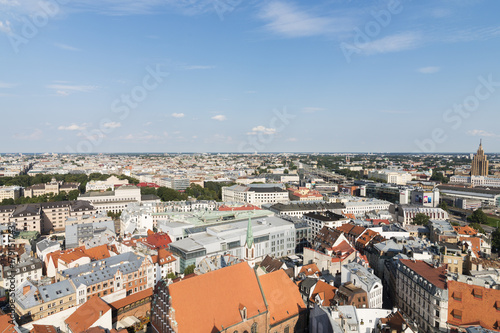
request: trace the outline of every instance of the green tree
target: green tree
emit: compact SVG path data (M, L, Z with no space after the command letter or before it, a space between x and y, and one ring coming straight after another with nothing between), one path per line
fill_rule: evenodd
M418 213L413 220L413 224L418 225L427 225L429 221L429 217L426 215L422 213Z
M169 279L175 279L176 278L176 274L172 272L168 274L167 277Z
M480 233L484 234L485 232L485 231L479 223L470 223L469 226L474 229Z
M487 216L483 211L483 210L479 208L480 209L475 210L468 219L472 222L482 224L487 224L487 220L488 220Z
M438 206L438 208L440 208L446 211L450 210L449 209L447 203L444 201L442 201Z
M492 234L492 251L496 253L500 253L500 228L496 228L494 232Z
M80 192L79 190L73 190L68 193L68 198L70 201L77 200L78 196L79 196Z
M184 271L184 275L186 275L194 273L195 267L197 267L193 264L194 265L189 265Z

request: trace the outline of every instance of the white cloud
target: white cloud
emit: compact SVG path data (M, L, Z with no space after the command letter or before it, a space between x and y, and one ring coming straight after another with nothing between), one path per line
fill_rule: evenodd
M17 84L2 82L0 80L0 89L4 89L11 88L15 87Z
M215 66L197 65L192 65L190 66L184 66L183 68L187 70L202 70L211 69L215 68Z
M436 66L429 66L427 67L423 67L418 69L418 73L419 72L423 74L432 74L437 72L440 71L441 68Z
M326 109L318 107L304 107L302 110L302 112L307 113L313 113L318 111L322 111L326 110Z
M17 140L36 141L42 139L43 135L43 134L42 130L38 129L34 129L32 132L28 133L17 133L13 135L13 138Z
M58 130L73 131L80 131L86 129L87 125L87 124L78 125L73 123L74 124L68 125L66 126L62 125L58 127Z
M322 35L338 32L344 32L348 31L352 28L349 19L341 18L334 18L325 14L320 15L305 11L289 3L282 1L272 1L262 7L259 17L263 20L268 22L265 26L266 29L276 34L286 37L302 37Z
M87 93L95 90L98 88L97 86L81 85L56 84L50 84L52 85L47 85L46 88L54 90L57 95L63 96L67 96L72 93L75 92L80 92Z
M251 132L247 132L248 135L255 135L260 133L269 135L277 133L275 128L266 128L265 126L259 125L259 126L252 128Z
M364 43L355 45L354 48L356 48L362 53L366 55L379 54L394 52L396 52L413 49L419 46L422 38L421 33L413 32L404 32Z
M225 115L216 115L217 116L213 116L211 119L219 121L225 121L227 119Z
M186 115L183 113L172 113L172 114L171 116L175 118L182 118Z
M255 94L258 92L254 90L248 90L250 91L245 91L245 94Z
M380 112L390 114L410 114L410 112L409 111L399 110L383 110Z
M112 129L121 127L121 123L119 122L106 122L108 123L104 123L103 126L104 128L108 128Z
M7 33L5 34L9 34L13 31L11 31L11 26L10 21L6 20L7 21L0 21L0 32Z
M54 47L55 46L61 49L71 51L81 51L81 50L77 48L66 44L58 43L54 43Z
M472 130L467 131L467 135L473 136L490 137L500 137L500 135L490 132L485 131L485 130L474 129Z
M296 142L299 140L296 138L292 137L285 140L288 142Z

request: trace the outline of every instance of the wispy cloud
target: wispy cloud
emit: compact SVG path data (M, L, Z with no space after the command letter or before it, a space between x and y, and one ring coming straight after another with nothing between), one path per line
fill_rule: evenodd
M274 128L267 128L264 126L260 125L255 127L249 132L247 132L247 135L255 135L260 133L270 135L270 134L274 134L276 133L276 129Z
M10 21L6 20L4 21L0 21L0 32L7 33L5 34L10 34L12 32L11 29L11 25Z
M500 137L500 134L498 134L486 131L484 130L475 129L467 131L467 135L472 136L491 137Z
M57 84L50 84L52 85L47 85L46 88L53 90L54 90L57 95L64 96L70 95L72 93L76 92L80 92L87 93L95 90L99 87L95 86L83 85L77 85Z
M13 135L13 138L17 140L31 141L35 141L39 140L43 138L43 131L39 129L34 129L34 130L28 133L17 133Z
M343 18L336 18L329 15L314 13L310 11L306 11L290 3L282 1L273 1L264 5L260 10L259 18L267 22L265 28L275 34L289 38L300 37L315 36L348 31L353 27L349 19Z
M61 49L71 51L81 51L81 50L77 48L66 44L58 43L54 43L54 47L55 46Z
M384 110L380 111L380 112L388 114L409 114L412 112L401 110Z
M356 48L362 53L366 55L379 54L403 51L413 49L419 46L422 41L422 37L421 33L417 32L404 32L389 36L388 36L368 42L356 45Z
M175 118L182 118L186 115L183 113L172 113L171 116Z
M454 43L458 42L462 42L485 41L494 38L500 37L500 26L491 26L487 27L476 27L464 29L457 29L451 30L444 32L444 37L436 37L441 41Z
M319 107L318 107L304 107L303 109L302 107L302 112L307 113L314 113L319 111L323 111L327 109Z
M417 70L419 72L423 74L432 74L437 72L440 71L441 68L436 66L430 66L426 67L422 67Z
M12 88L18 85L13 83L1 82L0 80L0 89L5 89Z
M191 65L189 66L184 66L183 69L188 70L204 70L211 69L215 68L215 66L205 65Z
M104 123L103 126L105 128L113 129L121 127L123 125L119 122L106 122L108 123Z
M62 125L58 127L58 130L71 131L79 131L84 130L87 128L87 124L83 124L79 125L74 123L73 124L67 125Z
M211 119L219 121L225 121L227 119L225 115L217 115L212 117L211 118Z

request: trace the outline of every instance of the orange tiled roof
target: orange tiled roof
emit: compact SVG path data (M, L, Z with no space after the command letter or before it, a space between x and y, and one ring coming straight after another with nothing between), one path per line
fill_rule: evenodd
M1 333L16 333L15 327L14 325L10 323L11 319L10 315L6 314L2 315L0 315L0 327Z
M327 283L323 281L318 281L315 287L311 297L311 301L314 302L315 300L316 295L320 294L320 296L323 301L323 306L332 306L335 304L334 299L337 289L336 287L332 286Z
M478 232L474 229L469 226L452 226L459 235L464 235L473 236L477 234Z
M95 322L100 318L100 315L101 310L103 314L111 310L111 307L107 304L100 298L97 296L93 296L86 302L82 305L71 315L67 318L64 322L68 325L72 332L82 332L92 327Z
M313 275L313 274L321 272L315 263L311 263L313 264L304 265L299 272L300 273L298 274L303 273L307 276Z
M70 263L84 257L88 257L88 255L86 255L84 251L84 247L79 247L77 248L71 249L61 252L58 259L66 263Z
M99 246L83 250L85 251L83 252L93 260L98 260L105 259L110 257L110 254L107 245L101 245Z
M335 229L337 230L345 233L349 233L355 226L352 224L343 224L343 225Z
M172 284L168 287L170 293L172 305L174 309L179 332L200 333L218 331L243 321L239 309L240 303L247 308L247 317L250 318L266 311L266 307L259 286L256 275L246 262L227 267Z
M50 325L38 325L34 324L32 330L31 329L30 333L57 333L57 329L54 326Z
M500 322L500 290L473 285L452 280L448 282L448 322L453 325L458 326L468 326L479 321L483 327L490 330L498 330L498 327L495 327L496 321ZM461 319L453 315L459 314Z
M287 319L298 315L300 312L305 310L305 306L298 288L290 279L282 269L274 272L263 275L259 277L262 287L265 296L268 304L270 319L270 324L273 325Z
M351 219L355 219L356 218L354 214L350 213L343 213L343 215L347 218Z

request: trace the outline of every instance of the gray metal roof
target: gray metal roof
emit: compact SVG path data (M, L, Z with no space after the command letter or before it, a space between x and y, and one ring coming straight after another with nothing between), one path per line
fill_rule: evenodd
M68 296L75 293L75 289L67 279L62 281L48 285L39 287L39 292L44 302L49 302L55 299Z

